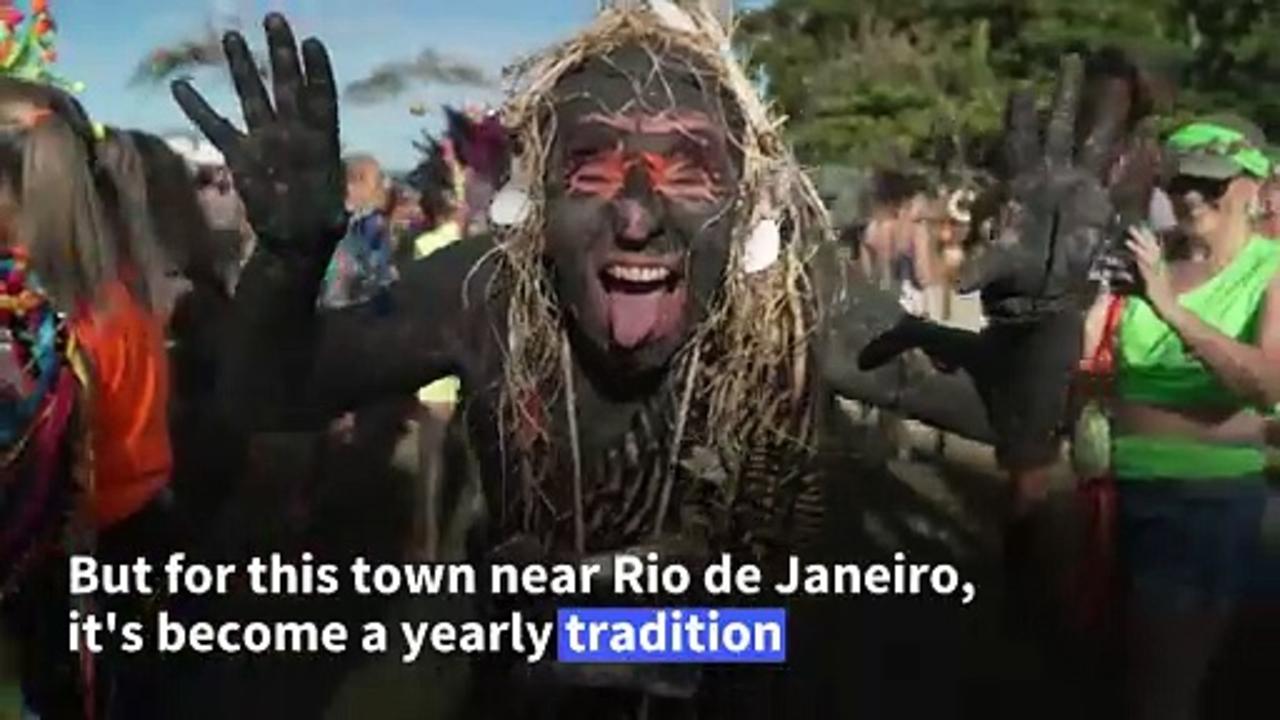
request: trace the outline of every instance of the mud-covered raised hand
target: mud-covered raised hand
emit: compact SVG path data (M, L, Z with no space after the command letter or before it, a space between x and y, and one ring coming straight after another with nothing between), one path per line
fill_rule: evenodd
M1083 67L1078 57L1068 56L1061 65L1056 95L1042 139L1034 94L1019 91L1011 97L1007 113L1002 181L976 214L974 230L980 236L969 259L960 269L958 283L962 291L982 290L987 311L996 320L1026 321L1046 313L1059 312L1080 299L1091 265L1116 228L1115 206L1104 183L1113 158L1113 148L1123 131L1130 107L1124 102L1099 102L1086 128L1079 128Z
M184 79L172 85L173 96L188 117L224 155L260 244L273 253L326 260L346 229L345 192L340 155L337 93L329 57L323 44L312 37L302 43L300 63L298 46L288 22L279 14L270 14L264 22L269 49L274 100L269 96L244 38L237 32L226 33L223 43L233 81L240 100L246 127L244 133L212 109L202 96Z

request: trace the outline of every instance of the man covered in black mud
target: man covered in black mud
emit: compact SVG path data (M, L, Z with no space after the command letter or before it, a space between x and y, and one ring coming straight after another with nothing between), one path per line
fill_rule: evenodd
M337 413L453 374L462 378L465 422L481 457L489 521L483 552L491 559L534 563L658 549L665 559L697 563L726 550L773 561L860 521L829 509L859 481L847 471L823 481L817 459L826 440L834 389L851 398L895 407L948 428L985 428L985 410L967 379L942 375L904 386L897 371L863 372L854 359L865 344L902 317L896 298L844 273L822 208L741 70L727 57L723 34L710 18L692 17L689 29L675 29L647 11L610 11L584 33L523 65L503 117L520 151L514 176L528 180L520 219L493 237L466 238L412 265L391 290L392 313L364 306L317 312L314 300L329 257L345 226L335 84L325 48L312 38L298 47L283 17L267 17L275 102L268 96L241 35L230 33L224 41L248 131L242 132L212 110L186 81L173 87L179 105L228 158L260 241L236 293L236 325L224 369L224 395L235 415L259 427L315 426ZM1069 69L1045 149L1025 147L1044 162L1020 165L1026 224L1052 245L1071 243L1087 254L1109 219L1106 213L1081 213L1052 173L1070 168L1076 189L1105 206L1102 185L1070 167L1072 76ZM807 716L802 697L761 703L754 692L718 693L713 715ZM1014 242L992 248L984 261L1010 254L1008 295L1036 302L1040 284L1019 281L1032 265L1042 273L1046 260ZM522 714L569 712L565 705L519 703L515 695L486 693ZM616 708L617 698L596 693L585 709Z

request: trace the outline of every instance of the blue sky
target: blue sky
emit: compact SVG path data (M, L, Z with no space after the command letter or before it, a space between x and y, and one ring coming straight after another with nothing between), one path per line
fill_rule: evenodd
M59 73L87 84L81 98L95 119L113 125L162 132L189 129L189 124L170 98L167 87L139 88L128 86L135 66L153 47L200 35L210 20L235 14L246 20L250 45L262 46L261 18L268 10L283 10L299 36L317 35L328 45L340 86L362 77L382 62L409 59L426 47L477 64L496 76L501 67L521 54L536 50L581 28L594 15L598 0L52 0L51 6L59 26ZM414 157L410 143L423 127L438 128L440 104L499 100L496 92L443 86L420 86L398 99L375 107L342 106L343 141L347 149L372 152L391 167L409 167ZM215 107L238 123L241 119L225 70L199 72L194 81ZM408 114L412 103L425 103L430 115L419 119ZM764 4L762 0L740 2L741 7Z

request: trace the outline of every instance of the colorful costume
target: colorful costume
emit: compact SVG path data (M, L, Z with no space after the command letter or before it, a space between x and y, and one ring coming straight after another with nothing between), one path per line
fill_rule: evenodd
M156 531L167 504L172 461L168 435L169 381L163 322L131 282L142 278L110 252L83 281L60 286L47 276L48 300L26 269L27 256L49 276L106 242L144 262L145 251L132 241L149 242L143 233L119 237L97 231L95 223L84 223L55 249L34 240L11 257L5 289L11 296L9 360L10 405L3 419L14 464L6 468L5 508L27 506L28 512L5 523L6 554L37 546L45 550L8 605L22 646L23 695L33 710L47 717L92 717L110 703L110 711L140 717L135 704L146 674L126 670L135 659L108 648L109 659L90 662L87 648L79 664L67 650L67 608L100 602L119 617L133 616L143 599L68 597L67 555L92 554L105 563L123 563L173 547ZM80 144L64 165L43 167L55 182L84 183L86 194L97 192L88 174L97 168L101 183L111 182L120 196L143 191L130 183L125 156L108 150L104 129L93 124L65 90L79 88L51 74L53 27L44 2L36 2L32 24L21 38L12 35L21 18L10 11L4 71L22 82L10 83L6 100L37 106L29 121L8 126L9 142L21 147L39 122L67 124L66 142ZM71 511L78 520L69 539L51 514L38 524L40 507L55 501L65 516L71 488L77 489ZM97 215L102 208L78 196L88 207L65 209ZM147 212L149 208L117 200L126 211ZM26 174L21 180L33 183L49 181ZM44 482L44 494L27 492ZM86 162L97 151L95 169ZM10 177L17 191L29 190ZM120 232L135 232L131 222Z
M0 75L35 83L49 85L72 92L81 92L84 83L69 81L55 73L48 67L58 59L54 44L56 38L56 25L48 8L48 0L33 0L31 7L32 15L25 28L20 28L25 16L14 6L14 0L0 0Z
M0 349L0 367L4 367L0 405L0 442L4 455L0 481L0 529L0 592L6 593L19 585L25 571L52 551L78 547L83 537L73 540L67 533L74 527L82 532L87 513L81 512L92 489L88 450L78 439L83 428L87 382L85 362L64 317L55 311L36 280L31 277L23 255L7 252L0 256L0 319L4 341ZM71 523L79 513L80 527Z
M132 297L123 284L116 282L106 288L106 310L76 318L73 324L75 336L91 362L94 372L96 403L92 421L97 481L95 496L95 517L98 528L107 528L135 514L168 486L173 461L168 432L170 381L164 330L156 316Z
M320 301L324 307L336 308L367 301L379 295L396 279L396 271L392 263L391 242L387 220L380 211L371 211L352 218L348 233L336 248L325 276L323 293Z
M65 611L67 598L58 581L67 555L93 552L96 537L93 514L94 488L89 367L66 317L55 310L30 270L24 253L7 251L0 253L0 373L0 446L3 453L0 478L0 598L15 621L13 627L23 648L28 668L38 668L36 675L24 671L23 696L44 706L53 701L91 716L92 692L84 692L82 705L74 698L77 683L83 690L92 676L92 657L85 651L78 660L65 651ZM50 622L61 631L63 653L43 654L56 644ZM89 599L81 597L72 605L82 612L89 610Z

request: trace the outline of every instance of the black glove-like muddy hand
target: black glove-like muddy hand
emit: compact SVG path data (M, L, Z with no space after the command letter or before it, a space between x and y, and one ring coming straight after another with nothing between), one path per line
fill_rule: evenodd
M291 27L281 15L272 13L264 22L269 47L274 96L274 107L243 37L237 32L227 32L222 42L243 112L247 132L240 132L232 123L214 111L188 81L180 80L171 85L174 98L188 117L224 155L259 241L272 252L326 261L346 229L345 186L340 155L337 93L331 65L325 46L313 37L301 44L302 65Z
M1089 269L1103 246L1115 212L1102 177L1123 127L1128 108L1125 103L1104 103L1086 130L1077 129L1077 115L1081 104L1082 68L1079 58L1069 55L1062 63L1056 95L1042 142L1034 95L1026 91L1015 93L1009 103L1004 144L1005 175L996 192L982 199L975 210L975 231L986 236L959 271L958 284L962 293L982 289L988 313L1009 318L1035 314L1078 293L1087 285Z

